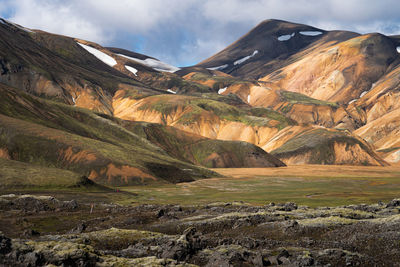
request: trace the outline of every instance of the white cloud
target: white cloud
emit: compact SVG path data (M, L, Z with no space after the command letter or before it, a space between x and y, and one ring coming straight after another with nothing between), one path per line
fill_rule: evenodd
M16 0L11 2L11 7L15 10L15 14L10 17L9 19L17 23L32 29L39 29L59 34L82 38L98 42L104 42L113 37L111 36L107 36L101 26L97 25L86 17L80 15L81 10L76 6L71 3L66 4L60 1L49 1L27 0Z
M26 27L39 29L89 40L103 44L118 46L117 40L130 40L129 36L141 36L143 40L143 52L159 58L164 61L178 65L183 62L192 62L199 61L217 52L234 41L264 19L275 18L308 24L325 29L345 29L364 33L377 31L389 34L398 34L400 30L398 11L400 7L400 1L396 0L284 0L167 0L71 0L67 1L59 0L0 0L0 14L6 14L6 10L14 10L13 14L8 18Z

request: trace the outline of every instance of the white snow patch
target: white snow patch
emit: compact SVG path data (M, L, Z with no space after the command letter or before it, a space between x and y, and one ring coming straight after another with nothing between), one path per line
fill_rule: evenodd
M177 67L176 67L158 60L150 58L143 60L136 58L131 57L121 54L116 54L118 55L126 58L146 66L149 67L153 68L155 70L163 72L170 72L172 73L177 71L181 69Z
M400 46L397 47L397 52L400 53Z
M372 90L376 85L376 83L374 83L371 85L371 89L369 90Z
M167 91L171 93L176 94L176 92L170 89L167 89Z
M220 66L208 68L206 69L210 70L221 70L226 68L227 66L228 68L228 64L225 64Z
M359 98L362 98L364 96L375 87L376 83L374 83L370 86L372 87L367 91L365 91L361 93Z
M306 36L317 36L322 34L322 32L320 31L300 31L299 33Z
M278 37L278 40L281 41L286 41L290 39L295 36L295 33L291 33L293 34L283 35Z
M130 66L125 65L125 67L128 71L132 72L136 77L137 75L138 70Z
M77 42L77 44L84 48L86 50L100 60L106 64L112 67L117 64L116 60L110 56L92 47Z
M358 100L359 99L355 99L351 100L348 104L351 104Z
M225 88L222 88L218 90L218 94L220 94L224 93L227 89L227 87L223 87Z
M75 105L76 103L76 101L74 97L72 97L73 104Z
M250 96L251 98L250 93L247 98L247 102L250 103Z
M0 19L0 23L5 24L6 24L4 19Z
M242 64L244 62L249 59L253 57L257 54L258 54L258 50L255 50L252 54L252 55L247 56L238 60L234 62L234 65Z

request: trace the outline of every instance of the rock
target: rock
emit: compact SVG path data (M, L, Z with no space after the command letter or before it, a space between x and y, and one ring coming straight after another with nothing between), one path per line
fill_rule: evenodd
M40 262L40 255L35 252L30 252L25 255L24 260L23 262L25 266L38 266Z
M262 258L262 263L263 265L261 266L271 266L272 264L272 263L269 259L267 255L263 255Z
M165 215L165 210L163 209L161 209L157 211L156 214L157 218L159 218Z
M179 205L175 205L177 206L172 207L172 210L176 212L182 212L183 210L181 206Z
M81 223L79 224L74 228L70 231L67 233L72 234L79 234L83 232L87 227L86 225L87 224Z
M182 238L187 241L188 241L192 240L195 236L197 232L196 228L194 227L190 227L186 229L185 229L182 236L180 237Z
M278 254L278 258L284 257L288 258L290 256L289 252L285 249L284 249Z
M278 264L286 264L290 263L289 259L288 259L290 256L289 252L285 249L284 249L278 254L277 258Z
M291 220L284 222L284 224L285 230L294 229L298 229L299 227L299 223L295 220Z
M235 266L241 266L247 260L243 257L244 252L243 254L242 248L236 246L230 245L232 246L222 246L215 249L212 253L206 266L222 266L226 267Z
M400 199L394 199L390 201L386 206L387 208L391 208L400 206Z
M72 200L70 201L64 201L63 206L65 208L69 210L74 210L78 208L79 206L76 200Z
M284 204L283 209L284 211L288 211L297 210L298 208L297 204L292 202L288 202Z
M24 231L23 236L28 237L39 236L40 234L41 233L37 231L32 229L28 229Z
M252 261L253 266L261 266L259 267L265 266L264 264L262 255L259 253L257 253L254 257Z
M312 256L310 255L299 255L297 259L296 265L299 266L312 266L314 264L314 260Z
M0 254L6 254L10 252L11 250L11 239L5 236L0 232Z
M14 200L13 201L14 204L17 209L20 209L25 211L32 212L45 211L50 210L50 208L46 202L29 195L23 195L25 196L21 196Z

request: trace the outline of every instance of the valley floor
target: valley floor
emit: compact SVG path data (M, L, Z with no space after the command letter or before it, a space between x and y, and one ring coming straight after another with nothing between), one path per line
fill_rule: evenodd
M246 168L212 169L226 177L222 178L215 178L199 180L191 183L183 183L171 185L155 185L131 187L126 187L122 190L138 194L134 202L138 203L177 204L204 204L217 201L225 202L230 201L240 201L251 204L258 205L267 204L271 202L283 202L292 201L302 205L307 205L312 207L325 206L334 206L350 204L373 203L380 201L387 201L400 196L400 166L379 167L361 166L305 165L301 166L292 166L276 168ZM128 202L133 201L129 198Z
M400 173L399 167L309 166L292 166L280 168L244 169L214 169L226 177L208 179L174 185L154 185L109 189L89 186L71 189L28 190L0 191L0 265L11 266L44 266L50 264L58 266L296 266L393 266L400 261Z

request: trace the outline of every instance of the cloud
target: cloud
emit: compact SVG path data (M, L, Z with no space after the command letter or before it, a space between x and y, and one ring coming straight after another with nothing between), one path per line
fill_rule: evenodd
M0 15L5 16L13 21L30 28L36 28L55 33L72 36L97 42L104 45L115 46L138 51L177 65L193 64L206 58L217 52L234 41L264 19L275 18L308 24L325 29L342 29L355 31L363 33L376 31L388 34L400 34L400 19L398 15L400 8L400 1L396 0L284 0L168 0L112 0L0 0Z

